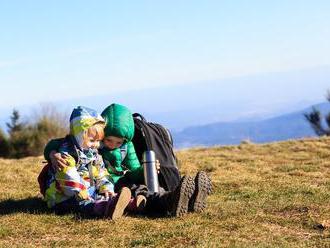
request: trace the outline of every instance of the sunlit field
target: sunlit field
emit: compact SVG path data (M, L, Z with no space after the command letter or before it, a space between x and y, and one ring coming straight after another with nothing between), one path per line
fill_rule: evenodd
M320 138L259 145L247 143L236 146L191 149L177 152L182 174L194 175L198 170L204 170L210 174L214 184L214 191L207 201L208 205L206 211L200 214L189 214L181 218L155 218L140 216L126 216L115 222L103 219L91 220L82 219L72 214L58 216L48 210L40 198L36 178L42 167L43 157L31 157L18 160L0 159L1 174L0 181L0 247L76 247L200 247L330 247L330 138Z

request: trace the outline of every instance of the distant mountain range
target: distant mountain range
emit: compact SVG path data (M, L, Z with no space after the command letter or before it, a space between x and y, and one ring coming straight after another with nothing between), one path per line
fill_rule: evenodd
M219 145L238 144L245 140L257 143L271 142L276 141L306 137L311 136L316 136L310 125L306 120L303 114L311 112L312 106L303 110L260 121L238 122L221 122L205 125L186 128L180 132L173 132L175 147L182 148L196 146L206 146ZM326 102L314 106L324 115L330 111L330 103Z
M323 101L327 90L330 85L330 66L325 66L300 70L294 70L286 72L278 72L229 78L220 80L198 81L193 83L161 87L156 86L152 89L143 89L115 94L110 93L102 96L84 97L80 99L74 99L70 102L63 102L67 106L71 105L84 104L99 110L103 109L109 104L113 102L121 103L129 107L132 111L141 113L149 119L163 124L173 130L179 131L190 126L206 125L210 123L239 121L263 120L277 116L290 113L307 107L315 103Z
M324 100L324 96L330 85L330 66L321 66L319 67L283 72L277 72L215 80L196 81L184 84L162 87L155 85L155 88L134 90L122 92L102 92L104 95L87 96L71 99L64 99L54 103L59 110L69 113L75 105L84 105L102 111L105 107L114 102L126 105L134 112L140 112L148 119L163 124L173 130L179 131L191 126L206 125L210 123L240 121L258 121L293 112ZM5 129L4 123L9 121L9 117L13 108L18 108L22 116L29 115L31 109L36 108L35 104L21 106L0 106L0 125Z
M129 107L132 111L141 113L150 121L160 123L172 130L177 147L183 147L201 145L228 144L236 144L248 139L254 142L266 142L314 135L313 131L303 117L303 113L309 111L308 107L315 103L323 101L326 91L330 86L330 66L322 66L308 69L269 73L218 80L200 81L193 83L161 87L156 86L152 89L142 89L120 93L110 92L105 92L101 95L62 100L54 103L58 110L69 114L74 106L85 105L100 111L113 102L121 103ZM9 118L14 107L19 110L24 120L31 116L31 109L37 109L36 104L30 105L20 106L0 106L0 127L4 130L8 129L4 123L9 122ZM319 105L325 111L329 111L330 104Z

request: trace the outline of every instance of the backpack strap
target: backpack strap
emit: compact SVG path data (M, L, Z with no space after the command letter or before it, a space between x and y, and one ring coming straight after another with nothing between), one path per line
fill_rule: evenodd
M133 116L133 118L137 118L138 120L138 118L143 121L147 121L146 120L143 115L142 115L139 113L135 113L131 116Z
M139 113L135 113L134 112L133 117L135 121L136 127L140 130L142 134L145 139L145 140L147 147L148 150L152 150L151 138L149 132L146 132L147 128L146 122L147 123L146 119L140 114Z

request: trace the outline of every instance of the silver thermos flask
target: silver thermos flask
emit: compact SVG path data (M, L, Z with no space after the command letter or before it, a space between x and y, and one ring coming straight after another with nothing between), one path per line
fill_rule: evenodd
M142 156L142 161L144 169L144 176L145 182L149 192L159 192L159 188L158 175L156 165L156 161L155 152L151 150L147 150L149 151L145 151Z

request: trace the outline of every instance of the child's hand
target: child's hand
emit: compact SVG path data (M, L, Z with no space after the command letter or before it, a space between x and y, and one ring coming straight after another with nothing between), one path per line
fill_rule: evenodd
M59 153L55 152L57 151L52 151L50 154L51 163L54 169L57 170L61 171L62 169L68 165L68 163L66 159L67 157L67 155Z
M108 198L113 197L116 195L114 192L105 192L104 194L106 199L110 199Z
M159 175L160 172L160 164L159 160L156 160L156 168Z

